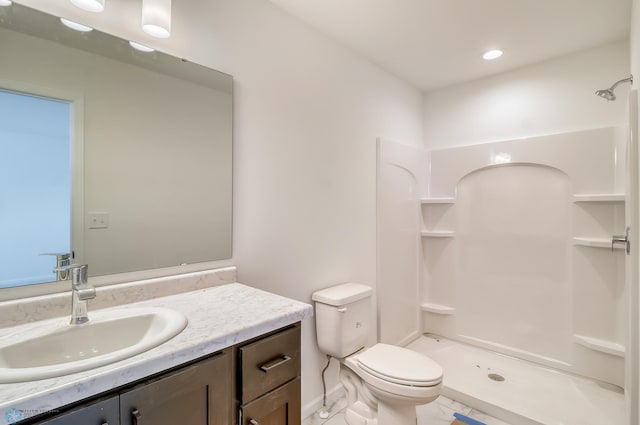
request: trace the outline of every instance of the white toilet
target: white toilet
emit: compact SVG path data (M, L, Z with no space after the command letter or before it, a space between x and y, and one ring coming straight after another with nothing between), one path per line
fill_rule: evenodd
M370 287L355 283L346 283L315 292L312 296L316 309L316 325L318 345L321 351L340 360L340 379L346 391L348 404L346 412L346 420L349 425L416 425L416 406L431 402L439 396L442 384L443 370L437 363L422 354L403 348L381 343L365 348L370 331L372 315L371 296L373 291Z

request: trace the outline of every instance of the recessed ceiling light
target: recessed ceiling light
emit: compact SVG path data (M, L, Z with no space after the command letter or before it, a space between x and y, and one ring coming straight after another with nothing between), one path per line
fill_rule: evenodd
M93 30L93 28L64 18L60 18L61 22L67 27L77 31L84 32L89 32Z
M13 3L12 2L11 0L0 0L0 6L9 6Z
M129 41L130 46L140 51L145 52L152 52L156 50L147 46L133 41Z
M70 0L72 4L84 10L91 12L103 12L105 8L105 0Z
M492 50L485 52L483 55L483 59L488 60L493 60L498 58L502 56L503 54L504 53L500 50Z

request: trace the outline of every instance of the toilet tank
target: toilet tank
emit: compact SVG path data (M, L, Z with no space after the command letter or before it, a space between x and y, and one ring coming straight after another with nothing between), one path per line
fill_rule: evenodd
M356 283L346 283L318 291L312 294L312 299L315 303L315 311L317 339L320 350L324 353L337 358L343 358L366 346L372 319L371 301L372 291L371 287Z

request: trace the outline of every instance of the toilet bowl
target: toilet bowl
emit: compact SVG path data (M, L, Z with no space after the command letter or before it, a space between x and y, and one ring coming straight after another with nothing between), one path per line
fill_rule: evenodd
M362 384L370 393L374 400L377 422L371 420L373 415L357 417L351 411L352 424L405 425L416 425L416 406L428 403L436 399L441 393L443 372L440 366L432 360L422 354L400 347L379 343L369 348L362 350L344 359L341 363L341 370L347 368L361 379ZM355 386L357 390L364 391L362 387Z
M344 387L347 395L347 406L345 418L349 425L416 425L416 406L431 402L439 396L442 385L443 372L441 367L427 356L404 348L382 343L366 347L371 321L371 288L362 284L348 283L321 290L312 295L316 308L316 328L320 350L340 360L340 381Z

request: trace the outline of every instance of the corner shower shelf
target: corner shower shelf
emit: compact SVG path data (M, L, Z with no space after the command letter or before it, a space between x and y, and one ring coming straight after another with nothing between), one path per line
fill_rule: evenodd
M608 354L619 357L625 357L625 347L622 345L614 342L586 336L575 334L573 336L574 342L590 349Z
M608 238L601 238L573 237L573 245L584 246L594 248L602 248L611 249L611 238L607 239ZM613 249L624 249L624 246L620 245L614 245Z
M455 308L443 305L436 304L432 303L424 303L420 306L422 311L442 315L453 315L455 312Z
M424 198L420 200L423 205L428 204L454 204L455 202L455 198L453 197L434 197L430 198Z
M420 234L424 237L437 238L452 238L456 235L454 231L448 231L444 230L436 231L423 230Z
M577 194L573 195L573 203L617 203L625 201L625 194L621 193L617 193L615 194Z

